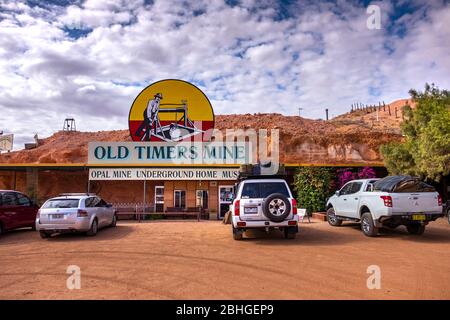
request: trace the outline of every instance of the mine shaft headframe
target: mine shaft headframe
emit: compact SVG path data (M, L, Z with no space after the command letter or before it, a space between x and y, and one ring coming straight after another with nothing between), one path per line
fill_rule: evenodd
M76 123L74 118L67 118L64 120L63 131L76 131Z

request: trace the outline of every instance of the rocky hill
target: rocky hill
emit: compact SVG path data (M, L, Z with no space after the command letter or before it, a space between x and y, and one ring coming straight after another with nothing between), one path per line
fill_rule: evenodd
M217 115L215 128L221 130L234 128L239 129L278 129L280 133L280 153L281 161L285 163L324 164L376 164L382 161L379 151L380 145L388 142L401 140L399 126L401 122L401 107L409 100L399 100L390 104L391 112L390 116L387 108L378 111L378 122L374 111L360 110L337 117L329 121L307 119L297 116L284 116L280 114L269 114ZM0 163L41 163L45 164L60 163L86 163L88 143L92 141L131 141L128 130L120 130L116 131L84 132L59 132L43 140L37 149L23 150L0 155ZM397 117L395 117L395 108L397 108Z
M415 109L415 102L409 99L400 99L386 105L368 107L368 108L361 110L356 110L336 117L331 120L339 127L352 127L350 126L363 127L388 133L400 134L400 125L403 120L403 106L408 105Z

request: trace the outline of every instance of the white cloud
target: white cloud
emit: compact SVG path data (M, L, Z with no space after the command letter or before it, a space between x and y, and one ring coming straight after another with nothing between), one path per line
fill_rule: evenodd
M89 0L64 7L50 4L32 7L21 1L3 1L0 6L0 128L18 134L20 142L37 131L43 136L59 130L66 115L70 114L77 119L79 130L123 129L127 127L128 110L136 95L151 82L165 78L179 78L197 83L210 98L217 113L279 112L296 115L298 107L302 107L304 116L315 118L323 117L325 107L334 115L347 111L352 102L374 103L405 97L410 88L421 89L426 81L450 88L450 59L450 30L446 23L450 18L450 8L439 1L413 4L416 9L393 20L389 20L401 3L376 2L382 9L382 30L366 29L367 12L362 5L343 1L321 3L311 2L293 4L284 8L276 1L242 1L240 5L230 6L221 0L192 2L157 0L149 5L140 0L133 1L117 0L99 1ZM72 37L81 31L82 37Z

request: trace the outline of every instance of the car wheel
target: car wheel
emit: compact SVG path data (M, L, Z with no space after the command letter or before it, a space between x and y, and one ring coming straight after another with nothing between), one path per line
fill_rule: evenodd
M447 211L447 216L449 224L450 224L450 209L448 210Z
M378 233L378 228L374 226L376 225L374 223L370 212L367 212L363 214L361 218L361 228L364 234L365 235L369 237L375 237Z
M236 240L242 240L243 238L243 231L238 229L234 228L234 225L232 229L233 235L233 239Z
M290 202L288 198L282 194L278 193L275 193L268 196L264 201L262 205L263 207L263 212L266 217L270 220L274 222L281 222L285 220L291 212L291 206Z
M421 235L423 234L425 230L425 226L420 224L408 224L410 225L406 225L407 230L410 234L415 235Z
M328 209L326 215L327 213L327 219L328 223L332 226L338 226L342 225L342 220L336 217L334 208L332 207Z
M113 216L113 217L112 221L110 225L110 227L116 227L117 223L117 217L115 213Z
M290 230L290 228L284 228L284 238L287 239L295 239L297 233L295 229L294 230Z
M1 222L0 224L0 235L4 234L3 233L3 228Z
M86 234L88 235L86 236L95 236L97 234L98 230L98 223L96 219L94 219L91 226L89 230Z
M44 239L49 238L51 235L49 233L42 231L39 232L41 238Z
M32 229L32 231L36 231L36 225L35 224L31 227Z

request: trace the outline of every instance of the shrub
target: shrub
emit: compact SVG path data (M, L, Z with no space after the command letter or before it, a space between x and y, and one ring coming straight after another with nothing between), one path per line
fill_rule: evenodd
M300 207L306 208L308 213L322 211L324 211L327 198L330 196L335 186L334 179L334 173L330 168L316 167L299 167L294 178L294 187Z
M356 172L353 170L349 168L337 170L337 185L338 189L339 189L348 182L352 180L359 179L367 179L374 178L376 177L376 173L372 168L368 167L364 167Z

